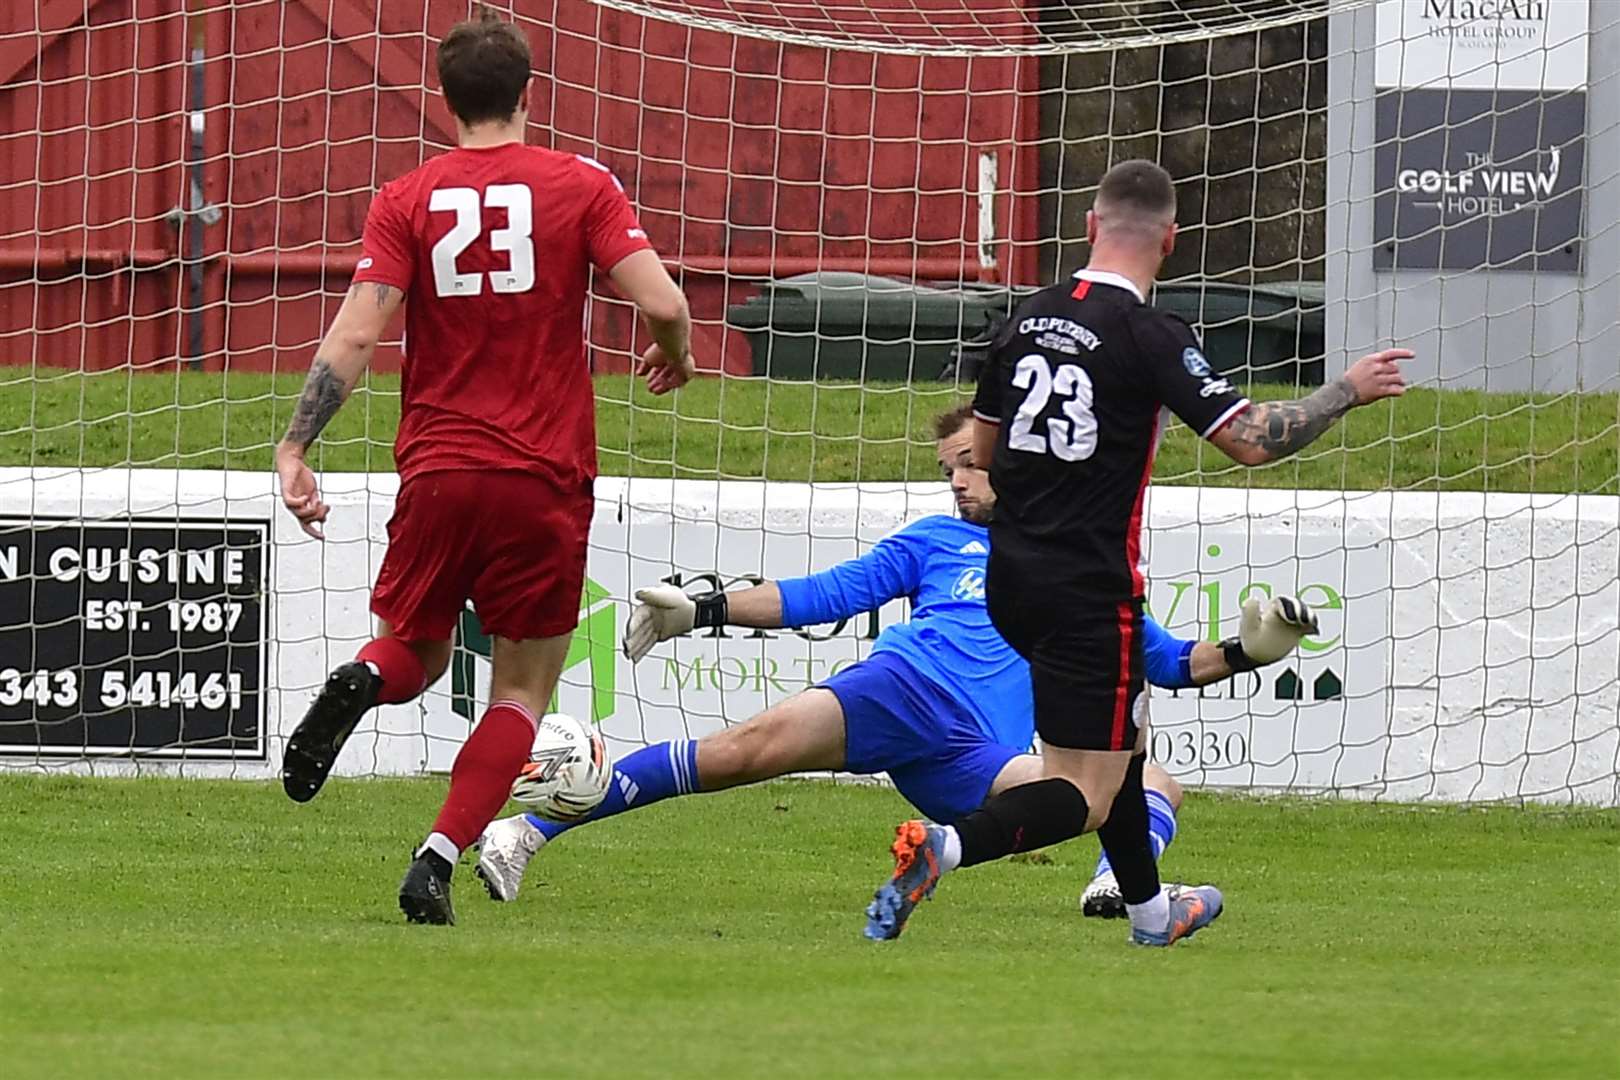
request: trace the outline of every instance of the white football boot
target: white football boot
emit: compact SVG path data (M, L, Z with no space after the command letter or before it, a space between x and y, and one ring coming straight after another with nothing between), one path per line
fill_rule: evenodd
M526 869L530 861L547 842L546 837L523 813L491 822L478 842L479 856L474 873L482 880L491 899L500 902L510 902L516 899Z
M1094 877L1082 894L1080 899L1083 915L1087 917L1110 919L1125 917L1127 913L1118 883L1112 870L1108 870Z

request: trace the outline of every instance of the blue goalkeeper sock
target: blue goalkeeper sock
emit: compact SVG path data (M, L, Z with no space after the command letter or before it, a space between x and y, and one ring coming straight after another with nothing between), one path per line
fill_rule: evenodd
M1168 798L1160 792L1150 789L1144 792L1148 810L1150 841L1153 845L1155 861L1162 859L1163 853L1173 841L1177 831L1176 812ZM1105 852L1100 855L1093 878L1110 870L1111 865Z
M636 751L617 762L604 801L591 814L577 822L563 824L547 821L531 813L525 815L548 840L574 827L658 802L672 796L696 793L699 789L697 778L697 741L680 740L652 744Z

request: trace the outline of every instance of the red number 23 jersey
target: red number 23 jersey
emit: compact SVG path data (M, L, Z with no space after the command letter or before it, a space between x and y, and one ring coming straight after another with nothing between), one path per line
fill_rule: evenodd
M400 476L443 470L516 470L546 475L566 490L576 490L596 475L593 393L584 355L584 314L591 264L607 271L624 257L650 246L618 182L605 167L587 158L511 143L491 148L456 148L383 187L370 206L355 282L393 285L406 293L406 347L396 459Z

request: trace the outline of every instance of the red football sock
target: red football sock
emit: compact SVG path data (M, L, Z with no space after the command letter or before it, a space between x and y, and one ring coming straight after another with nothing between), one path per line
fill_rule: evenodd
M431 831L444 834L462 851L474 843L507 802L512 782L532 750L537 724L535 716L525 707L513 701L498 701L489 707L453 762L449 792Z
M377 697L378 704L397 704L411 701L425 691L426 673L420 660L408 644L396 638L385 637L369 641L358 653L356 659L373 667L381 680L382 685Z

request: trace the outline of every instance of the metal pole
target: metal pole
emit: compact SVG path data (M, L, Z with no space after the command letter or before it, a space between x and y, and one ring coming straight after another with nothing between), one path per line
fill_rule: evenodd
M203 368L204 334L203 296L205 244L203 230L205 226L201 213L206 205L203 173L205 117L205 53L200 43L194 45L189 54L188 71L190 78L189 142L188 159L189 213L184 217L188 227L187 246L188 270L185 301L186 321L186 340L185 353L190 369L199 370Z

